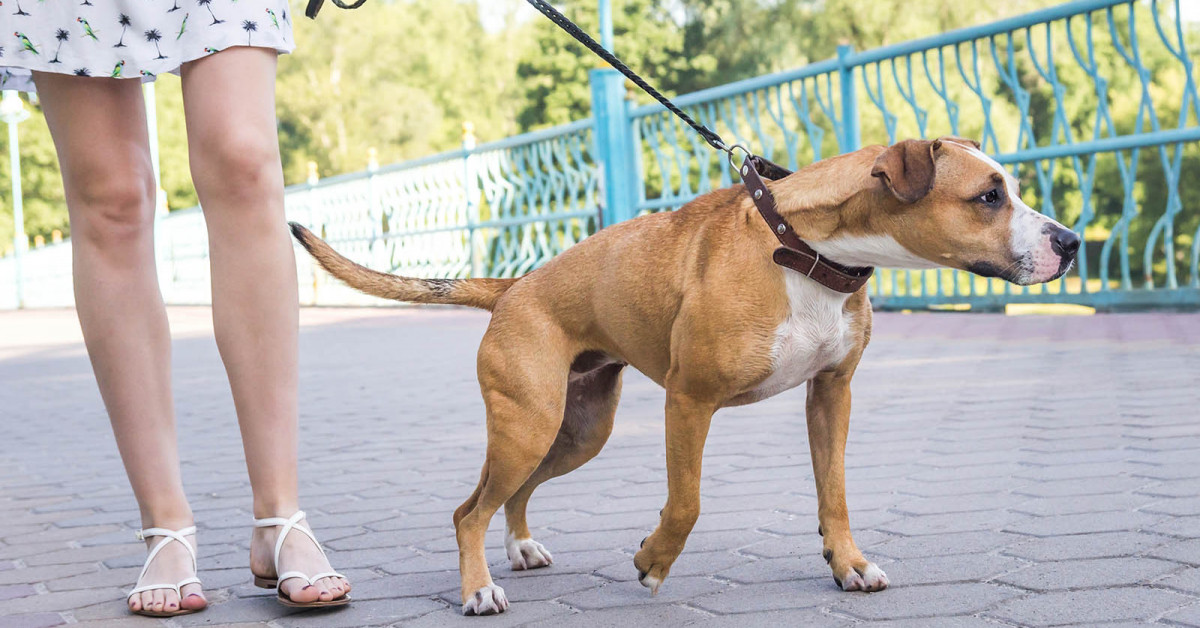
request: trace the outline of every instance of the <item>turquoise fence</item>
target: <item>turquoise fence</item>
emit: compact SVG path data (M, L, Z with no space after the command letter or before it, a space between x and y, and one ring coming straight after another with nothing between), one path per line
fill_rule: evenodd
M907 271L882 269L868 286L876 307L899 309L959 304L990 310L1011 303L1076 303L1098 307L1200 307L1200 166L1200 109L1193 58L1200 50L1200 24L1185 22L1178 1L1080 0L1011 19L869 51L841 48L833 59L680 97L677 102L696 118L755 151L792 168L869 144L950 134L974 138L1021 179L1025 201L1085 236L1077 269L1053 284L1023 288L950 270ZM658 105L638 106L628 99L627 84L615 70L592 71L593 118L572 124L418 160L290 187L285 195L289 218L310 225L352 258L381 270L428 277L513 276L529 271L603 226L645 213L675 209L700 194L735 182L725 158ZM167 300L181 304L208 301L206 248L198 210L184 210L160 221L160 270ZM26 255L27 278L48 284L25 289L30 305L69 303L69 247L61 245ZM309 303L352 304L373 302L325 278L300 257L302 296ZM0 258L0 308L10 304L11 259Z

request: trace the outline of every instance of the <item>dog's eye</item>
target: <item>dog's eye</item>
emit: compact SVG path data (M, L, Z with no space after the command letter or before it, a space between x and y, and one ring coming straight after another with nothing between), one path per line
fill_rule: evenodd
M978 197L977 200L990 207L997 207L1002 199L1002 195L999 189L993 189Z

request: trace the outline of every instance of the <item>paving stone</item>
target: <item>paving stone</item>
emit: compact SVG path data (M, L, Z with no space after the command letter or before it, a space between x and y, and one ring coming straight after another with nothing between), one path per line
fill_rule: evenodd
M1003 527L1004 531L1035 536L1047 536L1119 531L1147 527L1161 520L1164 517L1137 512L1112 512L1101 516L1093 513L1069 515L1058 515L1023 519L1006 523Z
M30 584L20 584L18 585L0 585L0 601L24 597L37 594L37 589Z
M1164 615L1162 619L1173 624L1196 627L1200 627L1200 604L1194 604L1184 608Z
M1187 626L1200 599L1194 544L1200 541L1200 469L1194 463L1200 437L1187 414L1200 400L1186 374L1200 369L1195 336L1157 345L1129 339L1127 329L1196 327L1200 316L1176 319L1162 315L1096 316L1083 319L878 315L870 356L859 369L846 465L849 512L857 545L890 574L892 589L876 594L842 593L822 561L801 388L752 406L723 410L709 432L702 485L702 516L658 597L636 583L632 557L667 499L661 388L629 371L616 429L604 451L584 468L540 487L529 508L534 536L555 554L553 567L513 573L503 549L503 515L490 521L486 554L494 579L510 594L510 611L486 620L459 616L457 555L451 514L476 486L487 440L477 385L470 367L488 315L460 310L304 310L302 333L302 501L336 565L355 581L355 604L338 611L294 613L248 582L245 568L250 498L233 409L211 332L176 340L176 392L185 481L201 531L202 574L212 606L206 612L170 621L170 626L357 626L674 625L755 627L784 625L977 626L1050 623L1055 613L1078 626L1149 619ZM0 383L0 407L45 421L12 421L0 450L0 582L0 625L39 616L99 627L169 624L129 615L121 599L145 555L129 535L139 517L109 432L81 428L104 423L103 409L80 344L12 359L0 334ZM46 313L0 313L0 328L29 323L78 329L71 311ZM896 387L895 372L920 362L923 375ZM1056 381L1055 395L1030 394L1033 381ZM181 316L204 320L208 310L170 310L174 325ZM1088 342L1064 341L1063 329L1087 334ZM48 450L70 458L70 465L46 461ZM19 393L33 385L45 392L35 398ZM1050 590L1035 594L1006 583Z
M1168 560L1187 563L1193 566L1200 566L1200 539L1191 539L1165 544L1160 546L1151 551L1150 555Z
M833 605L834 611L866 620L890 619L916 617L965 615L977 613L1017 595L1016 591L998 586L979 583L961 583L924 586L903 586L873 594L848 593L846 598Z
M628 580L610 583L604 586L562 596L558 601L571 607L583 610L589 610L626 607L634 605L647 605L666 604L689 600L725 589L729 587L708 578L694 577L668 578L663 583L657 595L652 596L649 590L636 581L636 574L630 574Z
M1102 494L1081 496L1027 499L1016 505L1012 506L1010 510L1040 516L1053 516L1075 514L1125 511L1140 509L1146 512L1156 512L1151 509L1142 507L1155 501L1152 497L1133 494Z
M67 623L59 613L27 613L21 614L8 615L4 617L4 625L8 628L47 628Z
M769 611L725 616L709 617L686 624L688 626L722 628L773 628L786 625L802 626L841 627L854 625L850 620L825 613L817 610L805 609L795 609L786 611Z
M1004 549L1002 553L1033 561L1053 561L1116 557L1140 554L1153 548L1167 543L1170 539L1159 535L1130 531L1122 531L1059 536L1050 536L1023 540Z
M980 554L1008 546L1021 540L1021 536L988 530L894 538L882 542L872 547L872 552L900 560L904 559L964 554Z
M1021 625L1036 626L1047 626L1065 624L1095 624L1101 622L1148 619L1178 607L1188 602L1189 598L1174 592L1141 587L1053 592L1006 601L987 613L988 616Z
M460 604L450 609L434 611L412 620L407 620L394 624L398 628L463 628L478 627L480 620L487 621L489 628L494 624L499 628L528 625L538 622L554 623L563 617L570 616L573 610L563 605L550 602L530 602L526 604L511 605L507 611L500 615L483 618L461 616Z
M997 581L1025 589L1043 591L1089 588L1104 588L1131 585L1151 580L1179 568L1177 564L1149 558L1123 557L1065 561L1038 564L998 577Z
M1026 563L1014 559L988 554L961 554L926 558L912 558L894 561L879 566L884 569L893 585L909 586L946 583L987 581L997 576L1021 567Z
M759 612L799 609L812 609L828 605L840 596L849 594L841 592L834 584L831 577L827 579L810 579L791 582L772 582L727 589L718 593L702 596L691 601L692 606L711 613L724 614Z
M879 526L878 529L886 532L905 536L926 535L1002 529L1027 525L1030 517L1001 510L936 514L908 517L892 521Z

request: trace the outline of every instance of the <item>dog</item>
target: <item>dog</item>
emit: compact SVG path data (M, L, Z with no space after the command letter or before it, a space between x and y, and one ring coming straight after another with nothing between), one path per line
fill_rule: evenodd
M844 456L850 412L850 383L871 335L872 313L865 287L844 295L771 260L778 241L743 185L704 194L676 211L649 215L606 227L527 275L514 279L416 279L375 272L348 260L302 226L291 224L295 237L328 272L363 293L406 302L466 305L493 312L478 353L478 376L487 412L488 448L477 489L455 512L464 615L500 614L509 606L503 590L491 579L484 551L485 531L498 508L505 506L507 554L515 571L551 565L551 552L532 538L525 516L529 498L541 483L576 469L599 453L611 433L625 366L631 366L666 388L666 455L668 494L658 525L633 558L642 585L657 593L699 517L702 452L713 414L720 408L753 403L806 383L806 413L824 557L838 586L845 591L879 591L890 585L886 574L860 552L851 534L845 497ZM821 257L849 267L955 268L1024 285L1053 281L1069 271L1080 243L1079 235L1021 202L1017 181L969 139L946 137L870 147L817 162L768 185L779 213Z

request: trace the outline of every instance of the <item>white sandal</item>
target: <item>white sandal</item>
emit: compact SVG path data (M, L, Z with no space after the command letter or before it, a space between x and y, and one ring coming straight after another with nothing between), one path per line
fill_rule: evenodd
M282 526L274 548L273 561L277 575L275 579L265 578L254 574L254 585L261 588L276 588L278 601L285 606L303 608L314 608L347 605L351 600L347 592L335 599L324 601L316 600L306 603L300 603L292 600L278 588L281 583L289 579L299 578L307 582L310 586L322 578L331 577L346 579L342 574L333 571L320 573L310 576L296 570L279 574L279 557L282 546L288 534L294 530L301 532L310 538L324 557L325 552L312 532L296 524L307 516L303 511L298 511L289 518L278 517L259 519L255 519L254 526L258 528Z
M143 541L149 537L164 537L150 551L137 581L140 582L145 575L151 563L160 551L168 544L174 542L179 542L186 548L191 558L194 574L197 568L197 557L194 549L184 537L196 534L195 525L177 531L161 528L153 528L138 530L136 534L137 539ZM127 605L132 596L148 591L164 589L174 590L179 598L180 608L174 611L153 611L144 607L136 611L131 609L132 613L152 617L172 617L194 613L198 610L184 609L182 605L183 597L181 591L182 587L191 584L200 584L202 580L194 576L173 584L157 584L138 586L129 592L126 599Z

